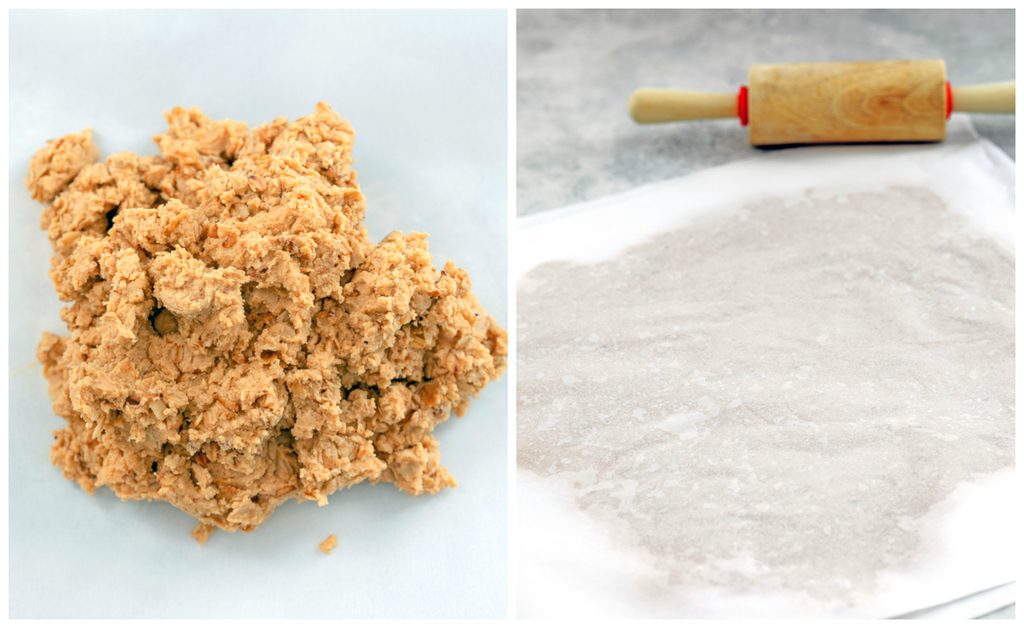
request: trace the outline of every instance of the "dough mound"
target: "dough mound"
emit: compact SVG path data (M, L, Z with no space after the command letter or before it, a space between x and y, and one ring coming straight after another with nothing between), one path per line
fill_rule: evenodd
M101 163L89 131L52 141L32 158L27 184L35 199L50 203L41 217L54 249L50 274L59 297L70 304L61 310L68 336L45 334L38 348L55 410L68 424L55 434L51 460L88 492L105 485L123 499L165 500L198 519L201 529L253 530L287 499L326 501L331 492L363 481L390 482L409 494L433 493L456 483L441 463L433 429L453 412L462 416L470 399L505 368L508 337L473 296L468 275L449 261L439 273L432 265L425 234L393 232L377 245L370 243L363 223L365 204L352 167L353 130L322 102L313 114L289 123L284 117L250 130L243 122L210 120L197 109L175 108L167 114L168 131L155 137L161 156L115 153Z

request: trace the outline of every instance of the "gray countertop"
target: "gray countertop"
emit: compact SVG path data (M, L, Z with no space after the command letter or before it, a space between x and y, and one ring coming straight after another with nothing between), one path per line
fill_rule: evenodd
M1013 10L565 10L519 10L517 17L517 212L522 215L592 199L752 155L745 132L736 121L724 120L640 127L630 120L625 109L629 93L639 85L731 91L744 83L750 63L907 58L944 58L953 85L1009 80L1015 76ZM1014 116L978 115L971 118L979 133L1014 157Z

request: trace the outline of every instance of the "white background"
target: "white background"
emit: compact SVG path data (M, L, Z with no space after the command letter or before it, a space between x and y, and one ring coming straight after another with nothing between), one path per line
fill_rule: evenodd
M165 128L161 113L174 105L199 106L211 117L239 119L255 126L283 114L291 119L311 112L317 100L326 100L356 128L355 164L368 202L367 223L372 238L380 239L392 229L429 231L436 265L449 258L469 270L483 305L507 326L506 253L506 12L473 12L131 12L12 12L10 19L10 610L12 617L504 617L506 612L506 378L488 387L462 420L453 419L437 429L444 461L461 486L433 497L410 498L388 485L363 485L333 495L329 506L288 503L252 534L216 532L202 548L188 535L195 521L165 503L121 502L106 488L89 497L48 462L52 431L64 423L53 414L33 350L43 330L62 332L58 303L47 275L50 246L38 225L41 209L22 186L30 156L49 139L91 126L103 156L123 150L154 154L151 136ZM340 544L331 557L320 554L316 544L333 531Z

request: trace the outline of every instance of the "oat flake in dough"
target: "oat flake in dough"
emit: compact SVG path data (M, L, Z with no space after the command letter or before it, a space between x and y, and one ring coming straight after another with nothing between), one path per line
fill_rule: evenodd
M313 114L289 123L284 117L250 130L243 122L210 120L197 109L174 108L167 116L169 131L155 137L161 156L117 153L100 162L88 131L53 140L32 159L27 183L35 199L49 203L41 219L54 248L50 275L64 307L68 336L45 335L38 349L56 412L68 422L56 435L51 460L88 492L105 485L123 499L165 500L200 520L194 536L203 541L214 528L251 531L287 499L325 501L332 492L362 481L389 482L411 494L432 493L456 483L441 463L433 429L453 411L461 416L473 396L504 370L508 337L471 294L468 275L449 261L440 272L432 266L425 235L394 232L374 246L363 225L364 201L351 166L352 128L322 102Z

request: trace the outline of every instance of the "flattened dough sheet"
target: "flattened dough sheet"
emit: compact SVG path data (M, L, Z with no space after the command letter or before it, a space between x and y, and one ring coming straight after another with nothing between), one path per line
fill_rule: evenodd
M944 145L809 148L779 151L615 197L521 220L518 231L518 415L520 615L747 616L892 616L912 612L1012 581L1014 426L1014 338L1013 163L961 121Z

